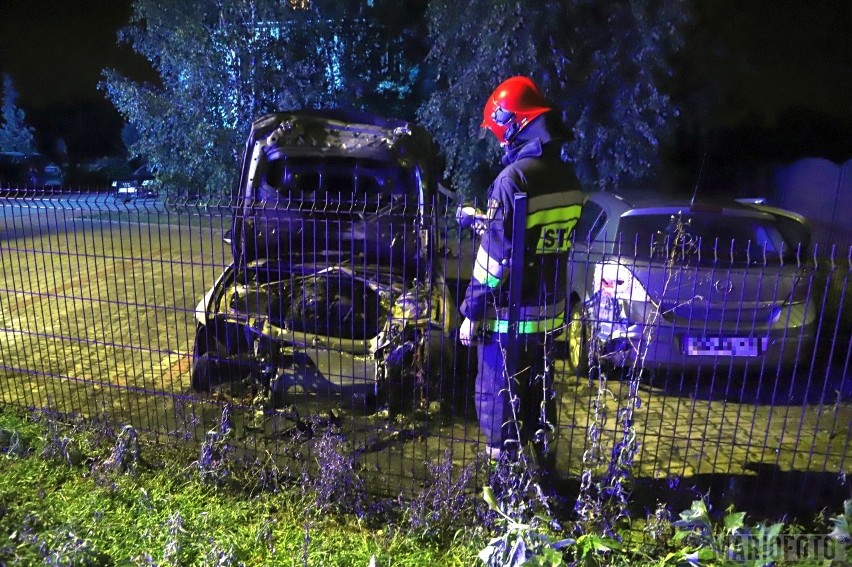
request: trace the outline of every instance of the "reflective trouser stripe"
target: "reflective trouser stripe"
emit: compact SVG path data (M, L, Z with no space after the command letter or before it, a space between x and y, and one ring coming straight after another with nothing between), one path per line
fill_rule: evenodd
M518 334L527 334L542 333L554 330L564 325L565 321L564 314L557 317L542 320L526 321L518 321ZM501 319L486 319L484 323L484 327L486 331L501 333L507 333L509 329L509 321Z

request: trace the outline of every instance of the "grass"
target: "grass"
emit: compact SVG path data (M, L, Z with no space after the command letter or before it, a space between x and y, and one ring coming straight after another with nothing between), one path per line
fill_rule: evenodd
M341 437L331 430L316 439L312 474L281 469L270 457L265 462L238 460L229 445L230 413L224 409L219 425L199 448L149 443L130 426L117 430L102 417L85 421L58 415L0 407L0 567L15 565L92 566L390 566L468 566L478 564L479 553L491 551L490 565L500 567L582 565L699 565L743 565L742 561L728 561L729 554L744 552L737 542L770 543L780 534L821 534L836 541L837 551L852 557L852 502L820 516L812 526L751 521L731 508L715 519L702 499L693 502L692 507L675 515L662 503L652 515L623 522L615 538L572 529L568 523L558 528L542 514L524 480L528 475L509 466L492 469L490 483L502 487L498 497L489 485L483 499L471 497L468 483L475 469L467 469L456 479L449 457L430 466L430 479L419 494L409 499L370 498L364 491L352 459L339 452ZM751 549L755 565L771 565L784 558L770 545ZM812 561L789 564L830 564ZM522 543L527 553L515 552Z
M142 460L126 474L105 466L114 451L102 434L77 428L64 429L43 421L7 411L0 413L0 431L5 442L0 447L0 525L0 565L299 565L369 565L373 558L376 565L471 565L484 539L477 529L461 530L446 542L417 536L401 522L397 525L376 523L378 518L316 513L312 493L299 486L260 487L253 467L230 464L233 474L226 486L203 480L192 454L174 449L142 447Z

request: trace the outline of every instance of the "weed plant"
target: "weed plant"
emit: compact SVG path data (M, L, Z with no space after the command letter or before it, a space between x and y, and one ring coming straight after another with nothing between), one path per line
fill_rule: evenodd
M642 377L646 372L645 361L658 324L664 314L662 304L651 301L651 312L646 314L642 333L638 339L629 341L627 347L632 353L629 365L620 371L605 362L606 355L596 329L590 333L589 350L589 382L597 381L597 395L592 402L592 421L587 429L588 448L583 457L584 469L581 476L581 488L575 507L578 517L577 532L581 534L597 534L617 540L616 528L619 523L627 519L632 467L639 448L634 422L635 411L640 408L639 386ZM698 245L690 231L689 222L679 213L671 217L673 234L658 234L652 245L652 254L666 272L662 295L666 293L680 269L694 257ZM617 440L609 451L603 446L601 434L609 418L605 402L607 397L615 398L608 386L610 374L620 372L627 385L627 394L616 411ZM591 314L588 318L594 327L605 322L615 327L620 325L621 299L617 297L606 298L599 292L586 308ZM633 294L638 287L629 278L628 293ZM620 264L617 269L627 272Z

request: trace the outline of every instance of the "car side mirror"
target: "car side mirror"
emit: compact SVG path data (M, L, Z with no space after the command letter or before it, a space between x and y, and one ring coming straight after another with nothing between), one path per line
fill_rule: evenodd
M224 232L223 235L222 239L225 244L230 245L232 244L232 231L230 228Z

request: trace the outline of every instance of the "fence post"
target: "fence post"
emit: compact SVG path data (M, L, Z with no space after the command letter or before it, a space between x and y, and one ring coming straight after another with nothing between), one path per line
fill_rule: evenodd
M506 350L504 354L505 369L509 380L513 379L517 372L518 332L518 326L520 315L522 284L525 261L524 252L528 200L526 193L519 193L514 195L513 204L512 243L510 271L508 329Z

